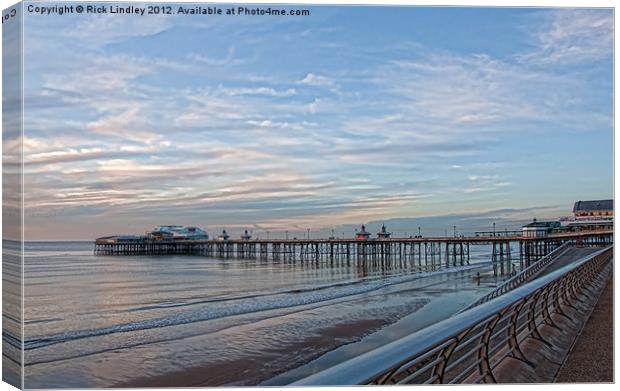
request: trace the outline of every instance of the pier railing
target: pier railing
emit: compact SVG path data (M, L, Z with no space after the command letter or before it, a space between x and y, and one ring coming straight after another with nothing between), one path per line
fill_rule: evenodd
M597 296L612 270L613 247L609 246L482 304L394 342L291 384L297 386L380 384L470 383L496 383L495 370L508 356L529 363L521 348L522 344L530 337L543 341L540 328L545 324L561 328L556 322L558 316L567 316L565 312L569 306L573 308L586 298Z
M493 290L476 301L469 306L459 312L463 312L504 294L522 285L533 278L541 272L551 263L567 250L573 243L570 240L563 244L545 256L506 281Z

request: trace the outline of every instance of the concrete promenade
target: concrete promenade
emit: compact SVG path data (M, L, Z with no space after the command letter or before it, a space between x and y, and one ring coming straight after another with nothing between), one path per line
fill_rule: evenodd
M558 376L556 382L566 383L613 382L613 299L613 279L611 279L605 288L583 331L577 340Z
M587 256L601 249L600 248L592 247L583 247L581 248L571 248L567 251L558 257L545 268L543 270L538 277L540 277L551 273L575 261L580 258Z
M562 306L561 312L552 312L550 321L543 323L539 328L539 337L528 338L520 346L526 360L522 360L512 356L501 362L495 370L494 375L497 382L504 383L595 382L613 382L613 282L612 267L611 263L588 289L588 295L580 297L580 300ZM578 254L581 249L573 249Z

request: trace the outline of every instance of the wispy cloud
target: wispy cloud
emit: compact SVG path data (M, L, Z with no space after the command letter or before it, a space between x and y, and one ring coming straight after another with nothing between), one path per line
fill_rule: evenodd
M65 34L79 43L87 43L91 49L94 45L101 46L125 40L129 38L135 38L153 36L166 30L172 26L172 21L170 17L166 15L159 15L155 18L132 18L130 23L124 18L109 14L99 14L95 15L83 15L75 27L70 29L65 29ZM136 6L144 6L144 4L136 4Z
M528 71L518 66L483 55L460 56L440 54L433 54L416 61L395 61L393 65L385 69L385 74L390 76L378 79L378 83L389 83L391 91L399 97L398 112L410 114L409 120L419 123L421 119L432 125L446 126L444 132L458 132L476 125L486 125L514 119L538 120L548 117L563 103L550 100L554 93L561 93L571 86L570 82L552 74ZM549 90L540 88L541 84L548 86Z
M316 127L317 125L316 123L304 122L299 123L279 122L274 122L270 120L265 120L259 121L252 120L248 121L248 125L257 126L263 128L276 128L296 130L303 130L310 127Z
M228 50L226 57L220 58L215 58L207 56L202 54L194 53L190 53L187 57L191 60L204 65L215 66L232 66L244 64L246 60L239 58L235 58L235 50L234 46L230 46Z
M468 179L469 183L463 190L463 192L468 193L487 192L492 191L513 185L510 182L503 180L497 175L469 175L467 179Z
M544 64L583 64L611 57L613 45L613 14L607 10L588 10L560 9L551 12L545 19L542 28L539 28L535 36L537 48L532 52L520 54L517 56L522 62Z
M332 78L323 75L317 74L311 72L306 74L306 76L300 80L297 81L298 84L313 87L326 89L334 93L340 93L341 89L340 85Z
M255 87L253 88L222 88L220 89L223 93L234 96L243 95L263 95L275 97L288 97L296 95L296 91L293 87L285 90L278 91L273 88L263 87Z
M299 80L298 84L303 84L311 86L328 87L332 87L336 84L333 80L325 76L319 75L312 73L308 73L303 79Z

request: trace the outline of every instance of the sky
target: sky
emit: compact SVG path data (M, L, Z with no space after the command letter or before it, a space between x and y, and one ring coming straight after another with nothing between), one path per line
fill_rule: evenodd
M570 215L574 201L613 198L613 14L611 9L366 7L343 6L281 6L287 9L310 9L310 16L67 15L47 16L26 13L24 27L25 72L24 175L26 240L85 239L120 233L141 233L159 224L197 225L216 235L223 227L235 233L246 228L256 232L352 230L363 223L400 222L403 232L420 224L443 232L456 218L465 232L476 218L486 228L495 220L511 226L522 221Z

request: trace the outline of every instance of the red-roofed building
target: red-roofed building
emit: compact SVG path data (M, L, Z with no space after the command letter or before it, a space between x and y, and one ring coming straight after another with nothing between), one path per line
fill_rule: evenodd
M365 225L361 225L361 230L356 232L356 236L355 234L357 240L365 240L369 239L370 235L371 235L370 232L366 231Z

